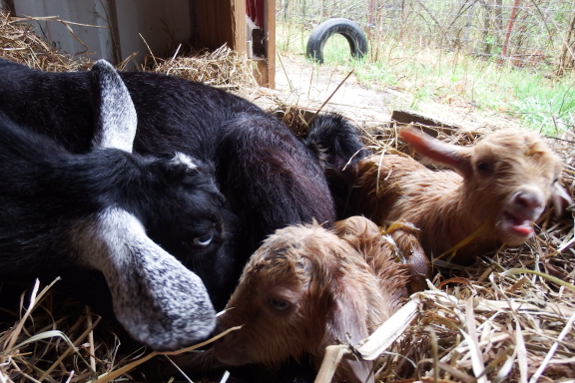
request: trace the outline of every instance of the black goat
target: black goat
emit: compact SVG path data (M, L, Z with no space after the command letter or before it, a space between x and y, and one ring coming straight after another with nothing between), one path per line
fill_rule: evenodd
M127 90L114 68L104 61L98 61L90 72L97 135L92 140L93 151L73 155L45 136L23 129L0 113L0 251L0 279L10 279L62 271L72 267L101 270L112 294L114 312L119 321L134 338L156 349L173 349L209 336L215 324L215 312L201 279L149 238L144 228L162 226L173 238L193 246L204 247L221 223L220 216L224 199L215 185L212 170L202 162L181 153L165 158L153 158L131 153L137 123L136 112ZM220 257L213 260L214 265L229 261ZM48 131L51 123L49 119L45 123Z
M216 226L195 226L197 244L205 246L201 251L190 249L177 233L167 229L164 221L149 221L144 223L149 236L166 250L180 259L204 280L216 309L223 308L233 290L245 262L265 237L279 228L298 223L323 222L332 223L335 218L334 204L317 154L324 153L329 167L340 168L361 145L354 128L337 116L326 115L317 117L306 145L297 139L285 125L250 102L221 90L198 83L152 73L127 72L120 74L132 97L138 116L138 127L133 150L141 154L165 155L178 151L199 158L214 168L218 185L234 214L229 216L223 204ZM97 136L93 129L94 116L90 102L89 72L47 73L5 60L0 60L0 110L25 128L52 138L74 153L89 153ZM195 225L197 212L185 218L185 211L165 211L165 219L183 220L190 225ZM235 231L234 216L240 221L239 230ZM219 262L223 256L228 262Z

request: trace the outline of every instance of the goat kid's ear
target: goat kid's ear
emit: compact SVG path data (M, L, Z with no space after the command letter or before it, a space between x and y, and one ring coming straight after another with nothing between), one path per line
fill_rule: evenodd
M132 153L133 145L137 127L137 116L136 111L128 90L121 78L113 66L105 60L98 60L91 69L90 77L92 92L92 101L95 119L95 132L93 143L93 148L113 148L122 150Z
M344 283L344 292L334 292L335 302L335 308L333 315L328 324L328 338L332 338L333 344L337 341L355 346L363 339L370 335L367 328L366 319L363 317L364 311L357 307L358 303L357 294L349 285L349 283ZM370 377L372 365L370 361L361 361L350 359L343 359L341 363L347 377L347 381L351 382L360 383L373 381L373 377ZM346 281L349 282L358 282L356 281Z
M555 214L559 217L561 217L566 209L573 204L573 200L567 191L557 182L554 182L553 189L552 198Z
M443 142L428 135L412 127L408 127L400 131L399 135L402 140L414 148L419 154L439 163L443 164L457 170L463 174L470 172L470 160L468 154L468 149Z

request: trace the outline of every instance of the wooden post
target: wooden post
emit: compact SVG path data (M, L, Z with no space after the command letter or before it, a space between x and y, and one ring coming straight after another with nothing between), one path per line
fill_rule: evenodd
M213 50L225 44L237 52L246 52L247 48L246 13L246 0L210 0L195 2L195 13L197 17L197 29L199 41L208 49ZM261 86L275 88L276 23L275 18L275 0L255 0L258 6L263 7L263 19L259 27L263 30L264 40L265 56L256 58L257 66L256 78Z
M197 16L197 29L199 39L204 46L211 50L215 50L225 44L237 52L246 52L246 43L245 0L210 0L208 1L199 1L195 2L195 12Z
M275 64L276 52L276 21L275 16L276 0L263 0L265 5L264 8L265 15L264 22L264 28L266 39L266 56L263 65L258 65L261 73L262 73L262 78L259 84L270 88L275 88L275 72L276 68Z

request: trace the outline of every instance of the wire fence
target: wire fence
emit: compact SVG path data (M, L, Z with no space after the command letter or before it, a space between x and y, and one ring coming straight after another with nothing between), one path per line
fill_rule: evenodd
M310 28L331 17L344 17L359 23L372 42L393 40L399 42L463 52L470 55L523 68L542 68L551 69L557 74L562 74L575 68L575 5L573 0L387 0L282 0L277 3L277 15L279 19L295 21Z

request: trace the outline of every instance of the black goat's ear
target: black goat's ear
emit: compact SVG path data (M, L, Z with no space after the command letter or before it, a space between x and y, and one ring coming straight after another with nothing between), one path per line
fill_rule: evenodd
M215 313L206 288L201 279L175 258L147 237L144 227L136 217L122 209L116 208L108 208L101 212L76 233L79 237L74 239L78 246L84 246L83 251L87 251L92 255L86 262L89 267L102 271L107 281L112 295L114 312L118 320L134 338L156 350L174 350L192 344L207 337L215 328Z
M133 144L137 127L137 116L136 111L128 90L118 73L111 64L104 60L98 60L91 69L90 76L92 95L92 101L95 119L95 132L93 142L93 148L115 148L128 152L132 152Z

